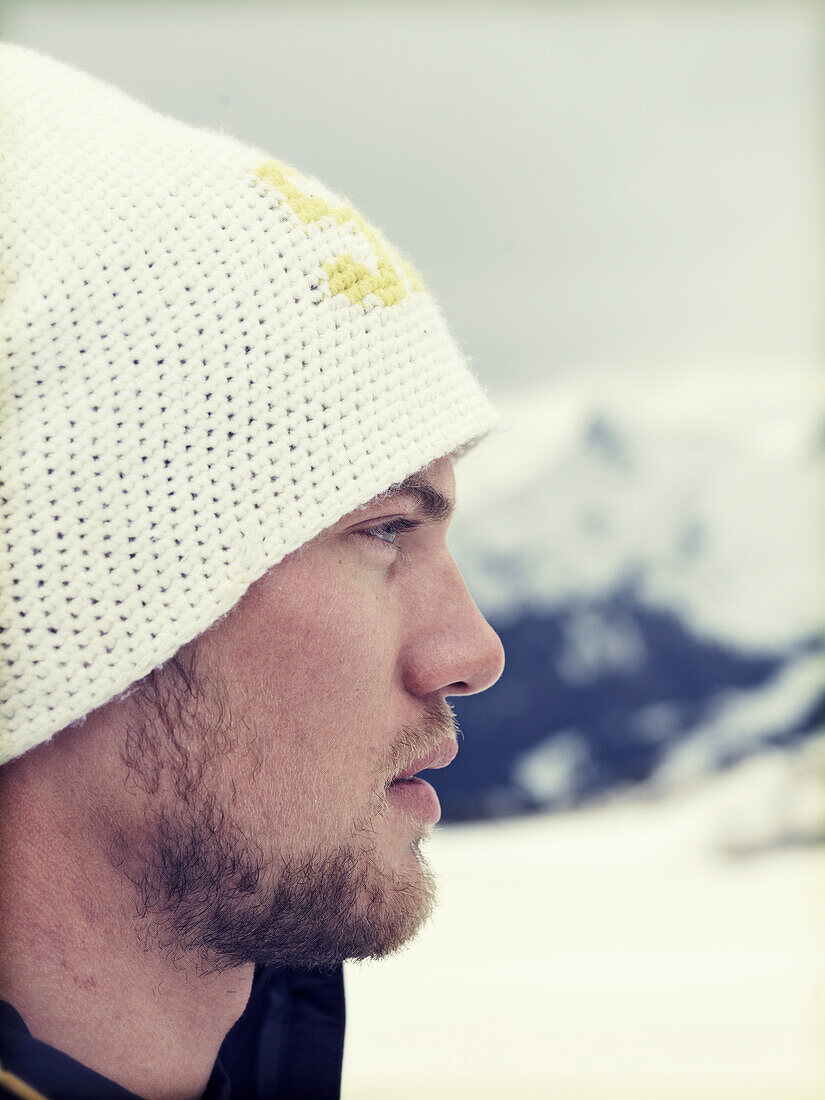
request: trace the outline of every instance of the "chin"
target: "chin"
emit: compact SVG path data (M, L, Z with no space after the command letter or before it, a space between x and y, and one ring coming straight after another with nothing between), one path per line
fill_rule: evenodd
M120 844L116 864L136 889L137 917L148 941L177 957L191 953L205 968L222 970L249 963L308 969L333 967L348 959L382 958L399 950L417 934L433 911L436 895L432 873L419 849L427 830L404 839L381 836L381 829L364 830L337 846L318 847L288 856L266 853L242 831L208 815L159 815L153 834L142 838L142 844Z
M436 901L435 881L431 869L418 850L418 841L407 847L403 860L403 867L387 876L388 881L373 885L373 890L367 890L359 924L363 939L361 943L351 945L354 949L344 957L352 959L380 959L399 951L416 936L432 915Z

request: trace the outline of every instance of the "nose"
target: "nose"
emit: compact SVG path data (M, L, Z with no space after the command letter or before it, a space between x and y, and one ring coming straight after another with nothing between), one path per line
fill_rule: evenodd
M403 653L403 674L406 690L421 697L436 694L443 696L470 695L484 691L498 680L504 669L504 649L498 636L476 606L454 561L449 558L439 584L429 591L420 593L419 609L413 634Z

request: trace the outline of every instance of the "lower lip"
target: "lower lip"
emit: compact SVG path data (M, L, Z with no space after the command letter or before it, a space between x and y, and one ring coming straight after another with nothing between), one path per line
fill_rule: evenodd
M393 782L388 789L388 797L397 805L416 818L431 824L437 823L441 816L441 806L435 790L429 783L418 776L410 780Z

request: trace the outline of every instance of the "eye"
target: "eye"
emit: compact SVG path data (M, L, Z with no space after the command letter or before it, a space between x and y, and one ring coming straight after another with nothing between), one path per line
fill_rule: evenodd
M399 533L399 529L397 525L393 520L370 529L368 533L371 535L389 543L394 543Z
M362 528L354 533L364 537L377 539L390 545L394 544L401 533L415 529L420 525L418 521L408 519L401 517L396 517L367 528Z

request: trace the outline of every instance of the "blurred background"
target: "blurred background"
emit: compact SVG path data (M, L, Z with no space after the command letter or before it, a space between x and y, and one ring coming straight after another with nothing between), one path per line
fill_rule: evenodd
M437 779L445 815L429 846L442 891L436 918L401 957L349 969L344 1100L545 1100L716 1100L807 1100L825 1091L825 508L825 4L793 0L689 2L269 2L4 0L0 32L103 77L167 113L248 139L349 196L420 268L506 418L500 434L458 464L460 506L452 546L472 590L506 644L508 667L496 689L456 706L465 737L457 762Z

